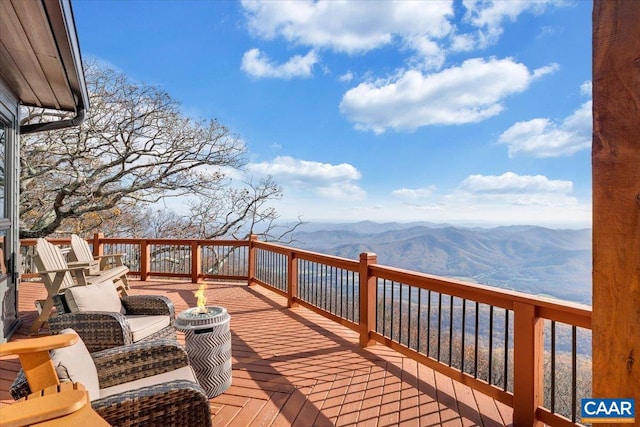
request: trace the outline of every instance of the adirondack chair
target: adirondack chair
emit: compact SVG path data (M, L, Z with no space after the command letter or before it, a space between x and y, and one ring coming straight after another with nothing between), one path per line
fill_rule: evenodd
M89 245L86 240L75 234L71 234L71 250L69 254L69 258L80 263L84 263L88 265L88 275L102 275L105 270L114 269L123 274L120 277L126 290L129 289L128 282L126 275L129 271L128 267L124 265L122 259L125 254L110 254L99 256L94 256Z
M31 329L31 334L36 333L45 323L48 319L51 311L55 304L54 297L68 288L80 285L84 286L94 283L100 283L112 280L122 295L128 295L122 278L126 278L126 271L117 268L106 270L101 275L91 276L86 274L87 265L83 263L68 263L60 249L43 238L38 238L36 246L36 253L34 261L43 282L47 290L47 299L35 301L39 314Z
M15 354L19 356L24 374L33 393L26 395L15 404L0 408L0 426L19 426L28 425L49 426L72 425L111 426L91 408L89 393L83 384L70 382L61 384L56 373L54 364L50 362L49 350L70 346L79 340L78 336L73 334L62 334L11 343L0 344L0 357Z

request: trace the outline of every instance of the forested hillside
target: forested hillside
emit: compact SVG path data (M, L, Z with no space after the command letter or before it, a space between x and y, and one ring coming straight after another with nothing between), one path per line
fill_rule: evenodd
M373 252L377 254L379 263L391 266L459 279L589 304L591 303L591 268L592 258L590 229L554 229L532 226L516 226L489 228L467 228L423 223L405 224L393 223L379 224L368 222L350 224L308 224L298 229L294 236L294 246L301 248L357 260L360 252Z

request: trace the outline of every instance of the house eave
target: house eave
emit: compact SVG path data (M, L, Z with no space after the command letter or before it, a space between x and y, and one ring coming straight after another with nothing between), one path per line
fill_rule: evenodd
M14 92L21 105L73 112L76 117L54 127L72 126L78 124L89 106L89 100L85 80L80 49L70 0L42 0L32 1L11 0L0 2L0 76Z

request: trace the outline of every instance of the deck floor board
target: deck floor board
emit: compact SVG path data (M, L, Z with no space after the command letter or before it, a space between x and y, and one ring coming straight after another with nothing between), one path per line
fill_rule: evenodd
M405 426L470 425L501 426L512 424L512 409L400 354L381 345L364 348L359 346L357 333L302 307L286 309L286 299L262 287L230 283L207 283L208 305L220 305L227 308L231 316L233 375L232 386L223 395L210 399L214 426L351 426ZM183 281L154 279L146 282L131 280L131 294L164 294L173 301L177 313L195 305L194 293L199 285ZM20 285L19 309L23 324L11 340L25 339L36 314L33 300L46 296L42 283L25 282ZM8 389L19 367L17 357L0 359L0 406L12 403ZM178 339L184 343L184 335L178 332Z

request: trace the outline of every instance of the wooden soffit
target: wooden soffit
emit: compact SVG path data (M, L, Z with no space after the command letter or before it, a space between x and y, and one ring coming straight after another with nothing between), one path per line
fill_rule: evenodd
M1 0L0 5L0 76L19 99L20 104L68 111L76 111L89 105L81 59L70 0Z

